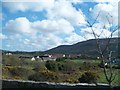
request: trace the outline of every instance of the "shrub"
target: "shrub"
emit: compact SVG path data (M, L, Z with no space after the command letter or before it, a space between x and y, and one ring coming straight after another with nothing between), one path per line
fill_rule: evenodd
M65 63L64 66L64 70L67 71L73 71L76 67L74 62L69 61Z
M45 65L47 69L53 71L57 71L58 70L57 63L54 61L47 61Z
M42 71L46 69L45 62L41 62L38 61L34 62L33 69L31 69L37 72Z
M27 71L26 73L26 70L23 68L16 67L10 70L10 71L13 76L19 76L26 75Z
M62 58L57 58L56 61L58 62L63 61L68 58L64 57Z
M24 68L19 67L15 67L13 68L8 72L10 72L12 77L13 77L17 76L22 78L23 79L27 79L29 75L31 75L33 72L34 71Z
M60 71L64 70L64 65L60 63L58 63L58 70Z
M82 83L97 83L97 81L99 78L99 77L98 73L93 72L89 71L87 72L86 72L83 74L82 75L78 80Z
M7 78L5 79L9 78L14 79L20 79L18 78L22 79L26 79L25 80L27 79L29 75L33 74L35 72L33 70L21 67L13 66L3 66L2 68L2 72L3 76L8 76L3 78Z
M71 78L68 79L64 82L74 83L78 83L79 81L75 79Z
M19 66L20 64L20 62L16 56L12 55L13 56L7 56L5 55L1 58L3 58L3 62L2 60L3 65L15 66Z
M6 77L3 77L7 79L10 78L11 74L11 72L10 71L15 67L11 66L3 66L2 69L2 75Z
M84 71L91 70L95 70L96 69L97 71L98 68L99 67L91 62L87 62L85 61L79 66L79 70L86 70Z
M15 76L11 79L16 80L22 80L22 78L18 76Z
M48 70L44 71L38 72L34 74L29 76L28 79L28 80L39 81L57 81L58 79L58 78L57 74Z

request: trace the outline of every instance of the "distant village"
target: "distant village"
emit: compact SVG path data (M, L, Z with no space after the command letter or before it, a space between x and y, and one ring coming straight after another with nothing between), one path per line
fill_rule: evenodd
M31 61L35 61L36 60L37 61L38 60L42 62L43 61L57 61L55 60L64 58L71 59L80 58L83 56L80 54L43 54L45 55L31 56L24 56L26 55L22 56L22 55L18 57L19 60L26 59L30 59ZM110 60L112 61L112 63L116 64L120 64L120 59L118 58ZM14 54L11 53L7 53L4 55L10 56ZM87 58L92 58L89 56L84 56ZM107 65L109 63L111 63L106 61L105 65L106 64ZM96 57L96 59L100 59L100 57Z
M17 57L20 59L18 60L25 59L30 59L32 61L37 60L46 61L50 60L54 60L54 61L59 58L77 58L81 57L81 54L43 54L45 55L32 56L21 56ZM12 55L12 53L6 53L7 57L8 56Z

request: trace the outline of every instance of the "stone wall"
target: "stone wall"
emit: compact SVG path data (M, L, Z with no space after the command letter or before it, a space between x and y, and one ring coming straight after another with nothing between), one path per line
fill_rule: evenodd
M76 84L62 83L57 83L43 82L28 81L14 80L4 80L6 79L2 80L2 86L3 90L5 88L75 88L73 89L78 88L81 90L109 90L109 86L106 84L100 84L96 85L94 84L80 83ZM119 88L120 88L119 86L115 86L113 90L120 90Z

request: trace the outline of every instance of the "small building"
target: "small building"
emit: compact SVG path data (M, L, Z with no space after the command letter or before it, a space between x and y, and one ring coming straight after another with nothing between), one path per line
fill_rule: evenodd
M100 57L97 57L97 59L100 59Z
M37 56L36 58L39 59L41 57Z
M52 56L53 55L45 54L46 55L36 56L19 56L20 61L22 59L30 59L31 61L38 60L42 61L55 60Z
M66 57L66 55L64 53L62 57Z
M12 53L6 53L6 55L12 55Z
M34 56L33 58L32 56L31 61L35 61L36 60Z

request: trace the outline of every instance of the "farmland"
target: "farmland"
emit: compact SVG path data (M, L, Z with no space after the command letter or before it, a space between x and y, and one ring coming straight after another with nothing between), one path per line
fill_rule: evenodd
M95 78L95 82L94 80L87 83L107 83L103 72L103 68L100 67L101 61L102 60L94 59L88 59L90 58L84 59L85 58L79 59L81 58L75 59L68 59L62 58L64 59L58 59L55 61L41 61L37 60L31 61L31 59L23 59L21 60L17 57L20 55L16 54L10 55L8 56L4 54L3 53L2 70L2 78L5 79L20 80L24 80L41 81L56 82L60 82L77 83L82 83L81 79L80 78L87 72L88 72ZM119 81L120 75L119 77L120 69L116 68L114 68L114 72L116 72L116 77L114 81L113 82L114 85L120 85L120 79ZM119 64L118 66L115 67L119 67Z

